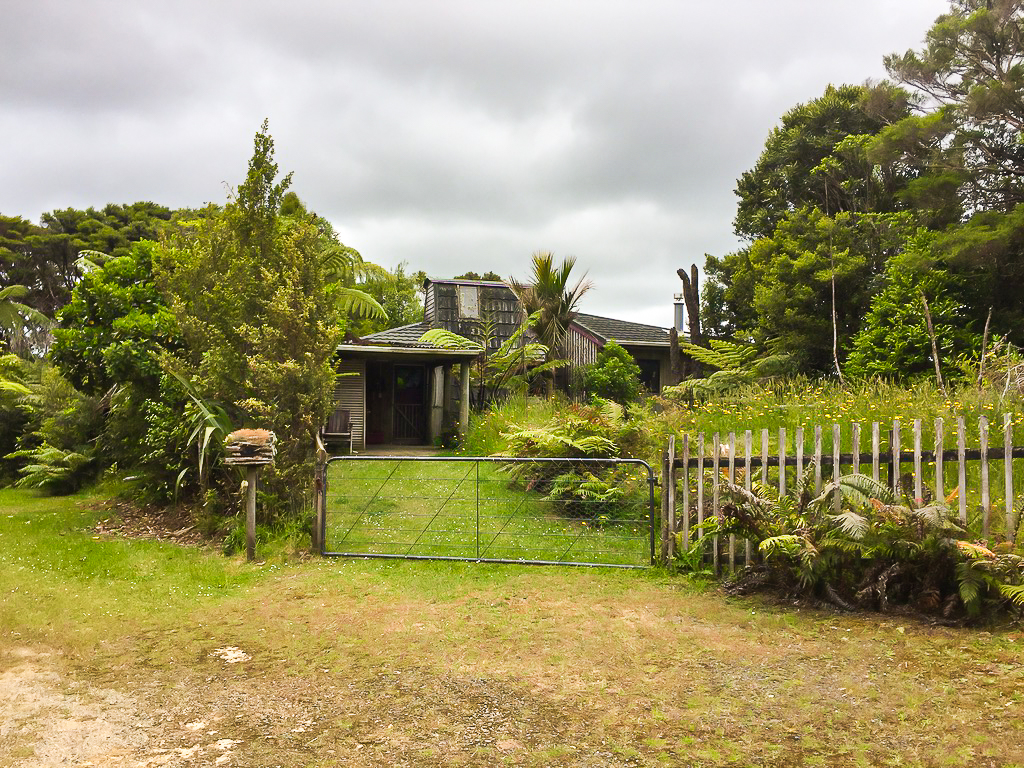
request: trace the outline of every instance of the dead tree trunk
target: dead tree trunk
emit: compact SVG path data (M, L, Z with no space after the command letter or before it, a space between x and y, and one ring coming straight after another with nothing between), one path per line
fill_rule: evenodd
M677 273L683 284L683 296L687 314L687 319L690 343L699 346L706 346L700 326L700 308L699 277L697 264L692 264L689 275L683 268L678 269ZM702 365L697 361L690 359L685 367L688 375L699 377L703 375Z

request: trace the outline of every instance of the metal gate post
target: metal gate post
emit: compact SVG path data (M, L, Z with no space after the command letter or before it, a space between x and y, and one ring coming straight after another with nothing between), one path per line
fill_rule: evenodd
M476 460L475 465L476 474L475 479L476 526L476 558L480 559L480 479L479 472L480 462Z
M649 519L650 541L650 563L652 566L656 564L656 534L655 530L656 526L655 515L655 485L658 483L653 471L650 467L645 465L647 469L649 490Z

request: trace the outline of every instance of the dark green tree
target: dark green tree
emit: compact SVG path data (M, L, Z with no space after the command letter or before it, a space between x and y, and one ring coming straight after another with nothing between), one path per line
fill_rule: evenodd
M1024 146L1019 139L1024 126L1024 2L1020 0L952 0L949 12L940 16L927 34L924 49L886 56L885 64L892 78L917 90L924 113L905 118L885 132L878 143L874 155L909 158L912 163L926 158L933 177L957 185L964 207L970 211L993 209L1007 211L1024 201Z
M943 379L947 381L956 375L955 361L980 347L980 335L971 330L971 321L960 298L964 293L963 281L935 264L933 248L937 235L923 231L911 239L905 252L888 260L881 290L872 297L871 304L860 329L850 342L845 369L847 374L856 378L876 377L899 380L934 376L935 369L932 351L932 342L926 318L925 299L931 318Z
M795 107L783 115L779 126L773 129L754 168L741 175L735 190L739 200L734 226L736 234L749 240L770 236L788 213L806 207L816 207L830 214L845 211L887 212L899 209L898 192L908 181L898 167L873 164L867 159L862 138L876 134L889 124L909 114L907 93L895 88L871 90L864 86L829 85L821 97Z
M257 134L246 178L222 212L184 225L158 250L155 265L158 282L181 330L184 347L175 365L200 395L239 409L248 425L269 428L278 435L279 449L275 466L265 474L269 514L301 512L308 493L314 437L330 410L334 381L333 355L342 333L346 307L373 307L339 279L359 255L341 245L320 219L295 206L293 215L281 214L292 176L278 177L273 141L265 123Z
M168 208L149 202L140 202L131 204L109 204L101 209L89 208L84 211L70 208L44 213L39 226L19 217L0 216L0 285L22 284L28 288L25 304L54 319L57 311L67 303L83 272L80 257L83 251L94 251L112 257L127 255L132 243L145 239L157 240L164 226L175 216Z
M830 218L817 209L806 209L789 214L776 229L773 236L759 239L743 252L744 258L732 261L733 281L726 288L727 301L748 304L752 322L746 329L755 341L774 354L787 354L802 371L821 373L834 372L833 329L841 351L858 330L888 259L900 252L909 237L918 229L911 214L864 214L842 213ZM833 326L833 294L835 298L835 330ZM739 293L740 287L751 290L746 296Z
M157 245L145 240L134 244L126 254L107 261L102 268L85 273L73 292L72 299L59 313L59 327L54 331L55 341L51 359L75 387L89 395L101 395L112 387L129 384L137 388L145 397L155 393L161 374L160 354L164 350L173 351L181 347L177 324L155 283L153 273L153 256Z

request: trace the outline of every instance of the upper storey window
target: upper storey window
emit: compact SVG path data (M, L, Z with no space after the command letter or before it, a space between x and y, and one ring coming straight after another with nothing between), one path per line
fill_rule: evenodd
M480 317L479 294L479 286L461 285L458 288L458 297L460 317L477 319Z

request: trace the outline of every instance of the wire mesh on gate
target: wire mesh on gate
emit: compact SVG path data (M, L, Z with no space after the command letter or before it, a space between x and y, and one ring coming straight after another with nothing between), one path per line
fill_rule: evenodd
M522 459L455 457L374 457L344 456L328 460L321 539L325 555L447 559L499 562L645 567L653 561L653 532L654 474L645 461L629 459Z

